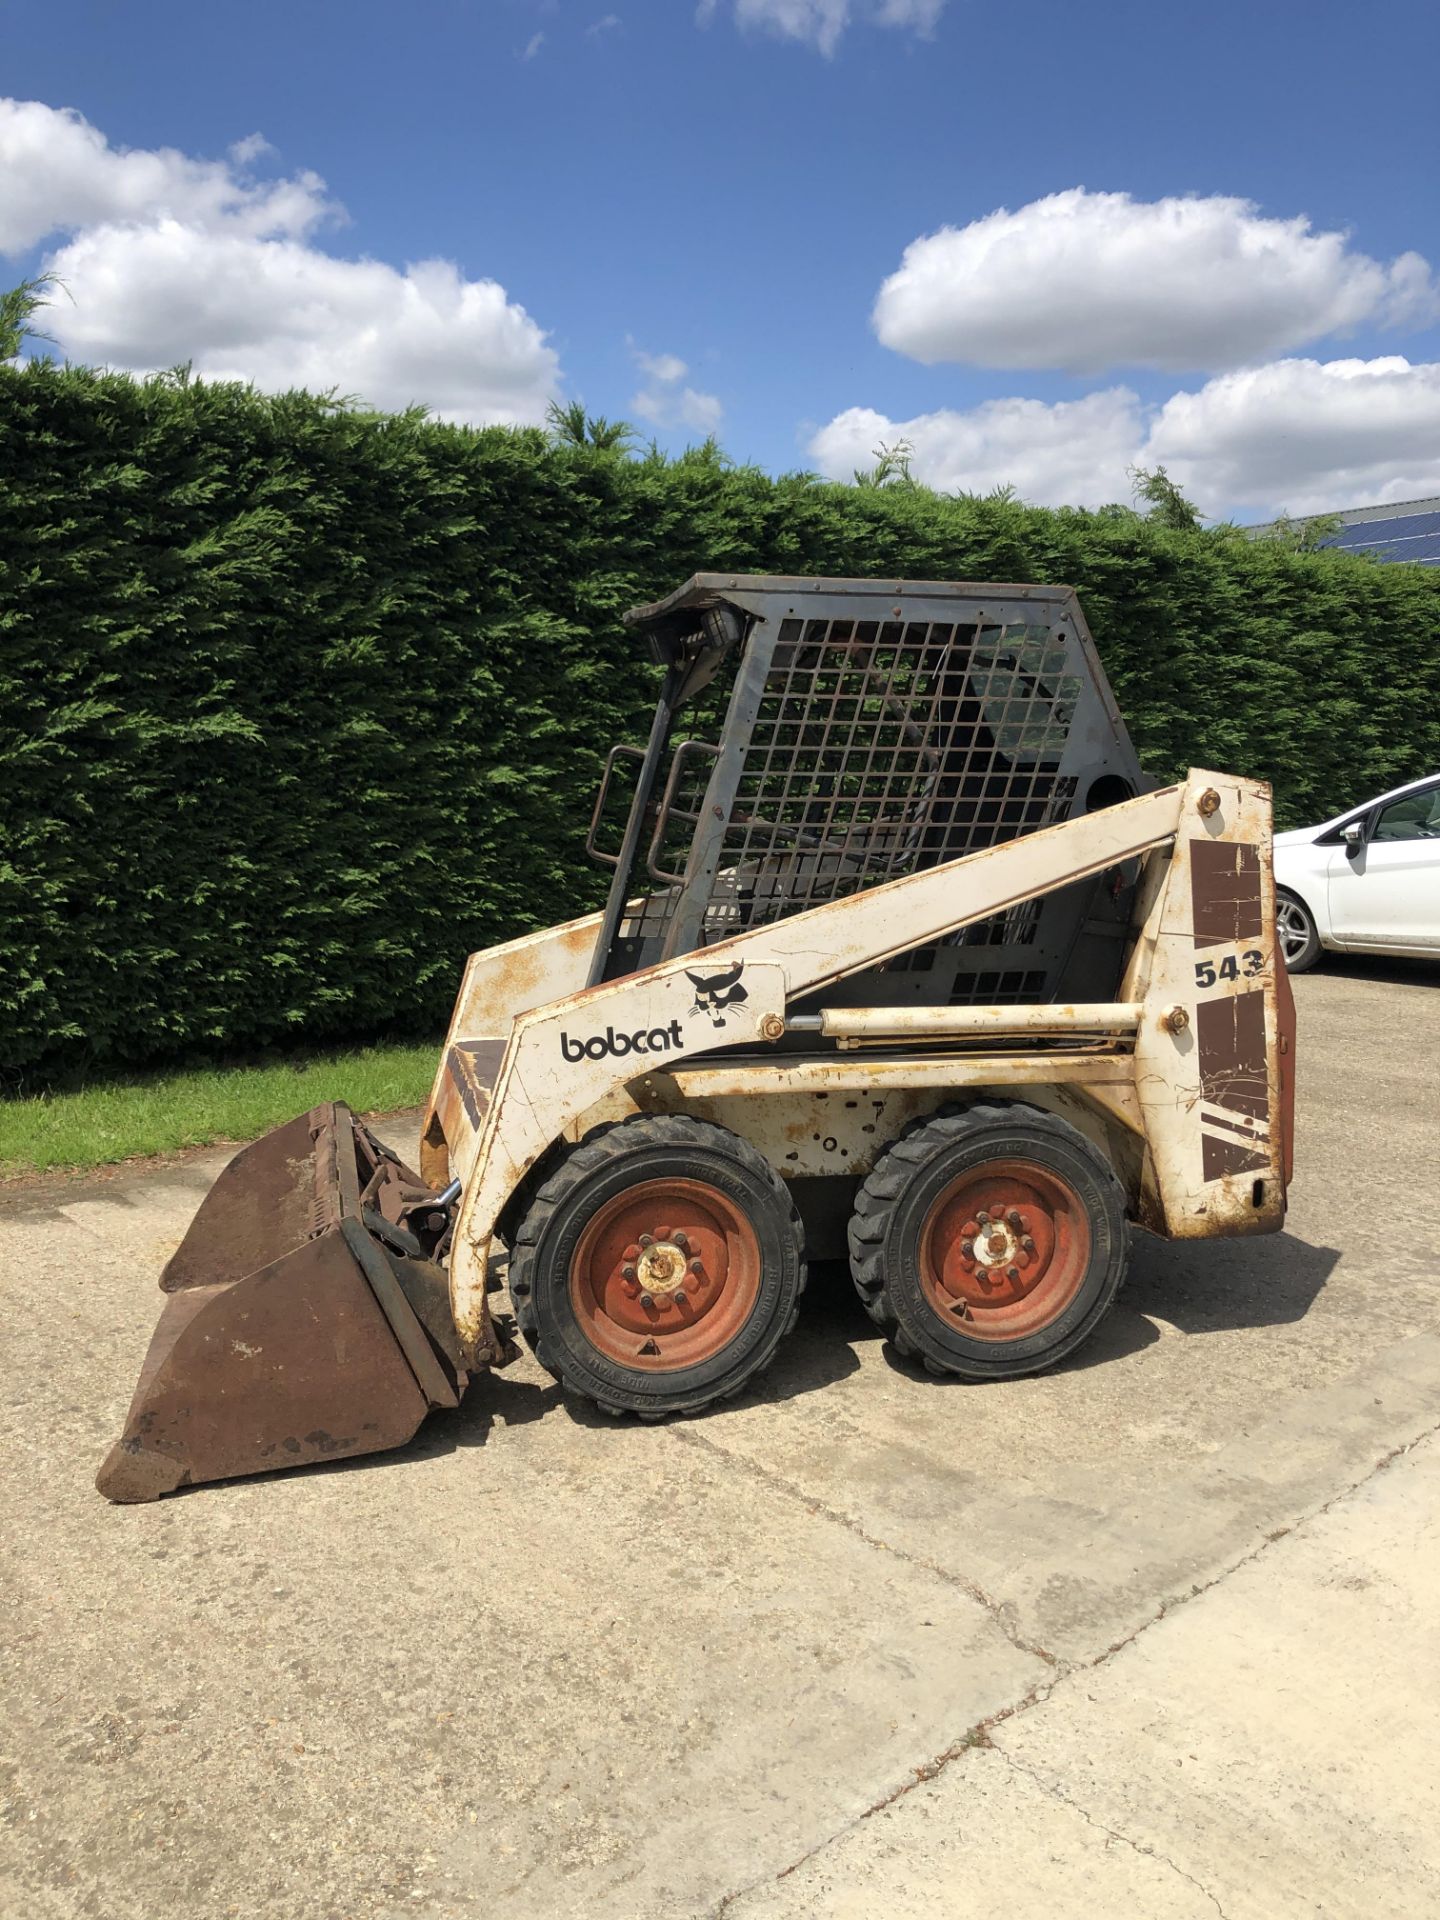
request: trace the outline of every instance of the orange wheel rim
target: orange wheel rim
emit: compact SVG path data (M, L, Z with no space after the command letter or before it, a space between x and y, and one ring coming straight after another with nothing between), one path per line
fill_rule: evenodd
M1022 1160L987 1162L958 1176L937 1196L922 1227L919 1246L921 1287L927 1301L944 1323L970 1339L1000 1342L1019 1340L1050 1325L1071 1305L1080 1290L1090 1261L1091 1237L1088 1214L1074 1186L1049 1168Z
M613 1197L597 1211L582 1233L570 1265L570 1300L576 1319L591 1344L609 1359L642 1372L670 1373L702 1363L722 1351L744 1327L758 1299L761 1271L759 1239L745 1212L719 1189L702 1181L661 1179L642 1182Z

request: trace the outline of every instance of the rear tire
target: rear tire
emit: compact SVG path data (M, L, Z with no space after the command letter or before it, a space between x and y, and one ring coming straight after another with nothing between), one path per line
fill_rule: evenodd
M684 1116L642 1116L598 1129L557 1163L530 1198L512 1244L509 1287L518 1324L539 1362L568 1389L613 1413L632 1411L649 1418L696 1410L740 1390L766 1367L795 1319L805 1280L802 1229L788 1190L764 1156L729 1130Z
M1048 1112L1022 1104L951 1108L916 1123L886 1151L860 1189L849 1231L852 1274L866 1309L902 1355L921 1357L929 1370L977 1379L1009 1378L1050 1368L1093 1333L1113 1301L1128 1264L1129 1242L1124 1193L1107 1159L1074 1127Z
M1281 887L1276 889L1276 936L1286 968L1291 975L1313 968L1321 957L1322 947L1313 915L1298 896Z

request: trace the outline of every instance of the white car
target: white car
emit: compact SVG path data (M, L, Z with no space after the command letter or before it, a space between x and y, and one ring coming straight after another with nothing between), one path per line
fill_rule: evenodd
M1440 958L1440 774L1432 774L1356 807L1322 825L1277 834L1274 841L1278 936L1290 972L1313 967L1324 949Z

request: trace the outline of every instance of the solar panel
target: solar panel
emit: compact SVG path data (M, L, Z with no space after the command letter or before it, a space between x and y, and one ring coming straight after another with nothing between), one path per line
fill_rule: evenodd
M1379 561L1440 564L1440 512L1428 511L1423 513L1400 514L1351 523L1343 527L1322 544L1346 552L1371 554Z
M1352 524L1337 530L1332 543L1344 546L1410 538L1423 538L1440 530L1440 512Z
M1339 513L1340 525L1318 543L1326 549L1367 556L1378 562L1440 566L1440 500L1431 497ZM1286 522L1246 529L1251 538L1263 539L1275 533Z

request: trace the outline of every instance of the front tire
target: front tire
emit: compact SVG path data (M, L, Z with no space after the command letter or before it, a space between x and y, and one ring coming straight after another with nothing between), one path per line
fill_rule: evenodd
M1314 917L1299 897L1285 889L1276 888L1276 936L1286 968L1292 974L1308 970L1315 966L1321 956L1322 948Z
M1124 1193L1109 1163L1083 1135L1053 1114L1022 1104L947 1109L914 1125L886 1151L860 1189L849 1231L852 1274L866 1309L902 1355L919 1356L932 1372L1002 1380L1053 1366L1089 1337L1111 1306L1128 1264L1129 1242Z
M638 1117L597 1130L565 1155L530 1199L512 1245L509 1287L519 1327L542 1365L567 1388L613 1413L632 1411L649 1418L696 1410L740 1390L767 1366L796 1317L805 1279L802 1227L788 1190L764 1156L727 1129L680 1115Z

